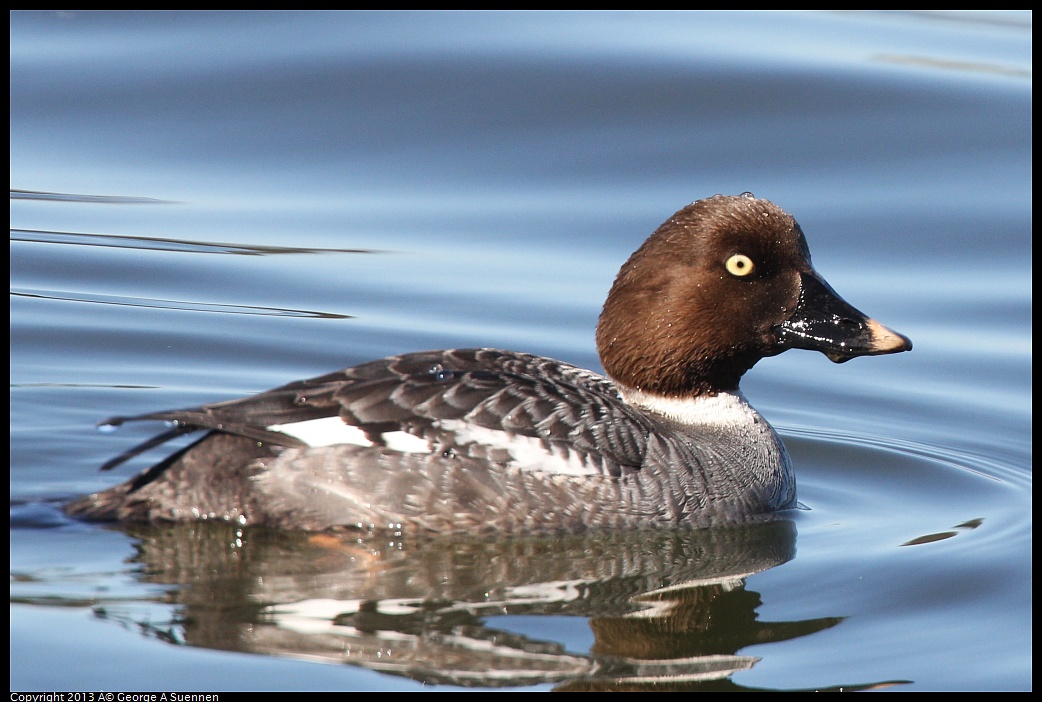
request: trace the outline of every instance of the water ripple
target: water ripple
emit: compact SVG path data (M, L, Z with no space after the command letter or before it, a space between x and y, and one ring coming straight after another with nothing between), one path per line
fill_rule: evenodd
M21 289L12 289L11 296L68 302L80 302L109 305L198 312L208 312L225 314L334 319L346 319L352 316L335 313L284 308L195 302L179 300L169 300L97 294L73 293L58 291L32 291Z
M44 243L146 250L151 251L171 251L193 253L251 255L337 253L370 254L381 252L370 249L345 249L273 246L250 244L240 244L179 239L53 231L32 229L11 229L11 240L34 243Z

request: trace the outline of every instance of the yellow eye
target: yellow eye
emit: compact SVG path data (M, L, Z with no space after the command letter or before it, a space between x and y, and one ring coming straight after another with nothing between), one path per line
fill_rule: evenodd
M751 258L743 254L735 254L727 259L725 266L728 272L737 277L744 277L753 272L755 266Z

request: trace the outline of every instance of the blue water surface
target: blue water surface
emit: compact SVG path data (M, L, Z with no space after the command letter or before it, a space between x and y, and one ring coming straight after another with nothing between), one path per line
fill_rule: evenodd
M1024 690L1031 689L1031 13L1026 11L586 12L11 12L11 690L779 689ZM833 364L821 355L795 351L761 362L742 382L747 397L780 431L794 460L803 509L783 524L707 534L640 534L423 544L411 541L345 543L223 526L124 529L72 522L59 512L64 500L126 480L149 456L108 475L97 466L154 432L155 427L94 428L104 418L238 397L385 355L434 348L489 346L538 353L599 370L592 330L618 266L664 219L693 199L748 190L793 212L807 235L816 267L847 301L914 340L912 353Z

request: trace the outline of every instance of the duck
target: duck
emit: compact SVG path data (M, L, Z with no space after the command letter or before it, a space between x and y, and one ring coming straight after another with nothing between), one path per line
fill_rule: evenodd
M703 198L682 208L661 224L622 266L610 290L596 326L596 345L605 375L546 357L492 348L452 349L404 353L288 384L252 396L192 408L110 418L100 425L113 428L131 421L165 421L167 429L102 465L105 471L185 434L203 434L124 483L71 501L66 514L84 520L157 523L208 520L310 531L392 530L420 534L463 534L703 527L775 517L797 507L794 468L778 433L742 394L738 381L761 359L794 349L818 351L834 362L911 350L911 341L847 304L813 267L805 235L793 216L769 201L746 193Z

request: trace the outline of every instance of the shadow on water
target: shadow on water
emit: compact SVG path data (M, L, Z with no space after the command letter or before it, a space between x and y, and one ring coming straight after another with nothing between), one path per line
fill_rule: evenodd
M804 637L840 624L841 616L778 622L759 621L760 594L745 587L746 577L789 561L795 554L796 527L789 520L708 530L536 536L494 540L406 540L399 536L286 533L216 524L119 528L136 540L143 583L173 585L164 602L175 606L170 621L156 621L154 612L140 622L119 602L94 601L94 615L174 644L353 665L432 684L498 688L553 683L560 690L742 690L729 676L757 665L759 658L739 654L744 647ZM555 617L587 617L593 645L554 638ZM887 681L842 688L863 689L899 682Z

